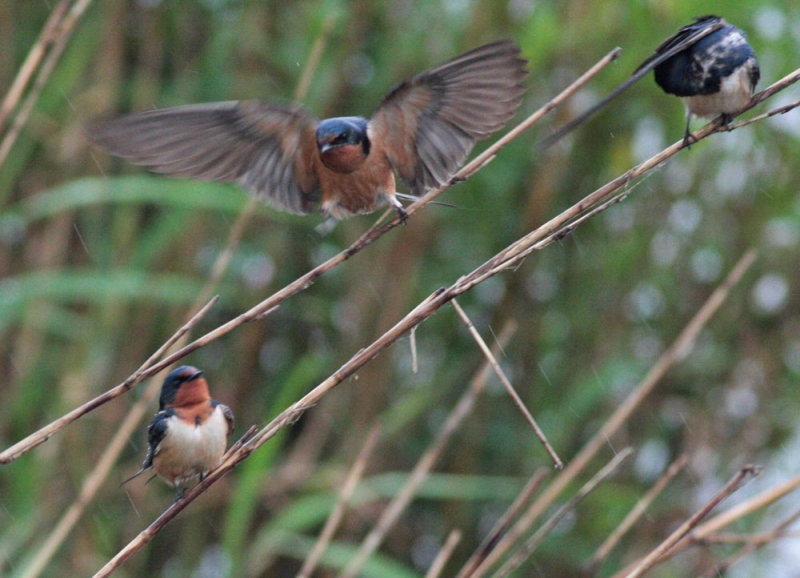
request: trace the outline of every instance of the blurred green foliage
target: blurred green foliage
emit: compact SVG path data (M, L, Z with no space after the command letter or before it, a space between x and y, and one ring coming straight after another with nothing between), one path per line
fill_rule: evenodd
M617 44L624 54L566 105L506 148L486 169L441 197L458 208L431 206L264 318L233 332L185 359L206 371L215 396L235 409L238 435L251 424L264 424L389 328L414 305L609 180L682 136L683 106L646 78L558 146L538 154L533 143L623 81L661 40L695 16L714 11L746 30L762 64L762 89L798 66L800 7L787 0L738 2L465 0L392 2L207 0L96 1L78 27L0 175L0 444L3 448L128 376L183 322L247 197L235 187L154 177L91 148L84 128L90 121L122 112L203 101L257 98L290 102L314 42L332 23L305 102L317 115L369 114L395 82L484 42L504 37L517 39L530 66L529 89L517 119L537 108ZM459 300L487 341L510 318L520 325L501 362L561 456L568 462L666 347L748 247L759 249L759 261L682 361L610 444L603 460L628 444L638 451L632 463L560 525L518 575L572 576L673 458L687 451L691 463L601 569L608 576L654 546L743 463L760 462L768 473L743 491L745 495L797 475L800 356L800 203L796 183L800 113L795 112L703 141L631 185L630 197L516 268L484 283ZM406 338L336 389L183 513L119 571L118 576L285 576L296 572L330 511L340 484L372 424L383 423L385 431L349 512L325 558L321 576L343 566L426 446L484 358L449 306L418 329L419 371L414 374ZM549 459L499 385L493 383L363 576L421 576L451 528L465 532L445 575L456 571L534 470ZM139 392L138 388L76 422L25 457L0 469L0 575L19 575L63 513ZM374 222L376 215L351 218L323 237L314 230L322 218L289 216L259 205L218 288L221 300L197 329L198 335L232 318L348 245ZM163 483L118 485L139 466L147 442L143 424L98 495L48 567L45 576L77 576L92 573L170 504L172 492ZM0 87L8 87L50 13L52 2L8 0L0 5ZM796 562L796 537L748 557L736 575L786 575ZM714 549L677 557L653 575L698 575L727 551ZM788 507L781 505L737 529L761 530ZM798 98L794 87L753 111L760 112Z

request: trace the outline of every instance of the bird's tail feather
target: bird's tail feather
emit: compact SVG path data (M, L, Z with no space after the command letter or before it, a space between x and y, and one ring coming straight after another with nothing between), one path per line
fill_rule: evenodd
M134 474L128 478L121 482L120 486L122 486L126 484L146 472L150 470L152 468L142 468ZM156 474L155 473L146 483L149 483L155 476L156 478Z
M414 202L418 200L420 197L413 195L399 192L395 192L395 196L403 200ZM440 205L452 208L457 208L456 205L440 201L430 201L430 204Z

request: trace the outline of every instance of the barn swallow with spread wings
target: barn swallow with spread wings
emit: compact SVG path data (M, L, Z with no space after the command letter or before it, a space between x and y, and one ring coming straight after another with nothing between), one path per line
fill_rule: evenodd
M402 219L406 216L395 187L395 172L417 196L448 181L461 165L477 139L483 138L500 129L513 115L522 98L526 64L515 42L498 41L472 50L400 84L385 97L370 119L354 116L318 120L302 107L290 107L256 101L236 101L190 105L130 114L96 125L91 131L94 141L103 149L159 173L202 180L238 183L272 206L294 213L311 213L320 201L322 213L337 219L374 211L388 203L397 209Z
M686 126L683 143L686 147L690 142L689 123L692 115L703 117L722 115L722 122L727 125L733 113L737 113L749 103L760 76L760 70L756 56L743 31L717 16L706 15L683 27L657 47L654 54L641 64L638 71L675 46L692 38L713 27L719 28L654 67L655 82L667 93L681 97L686 107Z

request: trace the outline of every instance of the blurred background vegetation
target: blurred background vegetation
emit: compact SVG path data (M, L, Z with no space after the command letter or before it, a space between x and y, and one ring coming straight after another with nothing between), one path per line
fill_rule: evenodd
M234 187L155 177L93 149L86 139L86 123L121 112L205 101L257 98L290 102L312 46L323 33L326 41L304 102L321 117L370 113L394 83L484 42L510 36L529 61L528 93L516 120L538 107L616 45L623 55L565 106L506 148L490 166L441 197L458 208L430 206L265 318L247 325L184 359L205 370L215 397L234 408L239 436L251 424L262 424L321 381L434 290L454 280L599 186L683 136L683 107L645 78L557 147L535 154L533 143L623 81L660 41L696 16L714 11L745 30L760 59L763 88L796 68L800 51L800 6L788 0L727 2L470 0L412 1L103 0L88 9L0 173L0 440L2 449L128 376L183 322L248 195ZM626 444L636 448L634 460L560 525L520 572L520 576L572 576L671 460L687 451L690 464L600 570L608 576L654 546L746 462L762 464L766 472L735 496L735 501L799 474L800 350L800 199L796 183L800 114L794 112L701 142L634 184L631 196L518 267L478 286L459 300L487 341L510 318L520 324L501 362L561 456L568 462L673 339L745 250L757 247L759 260L682 361L593 464L594 471ZM414 374L406 338L361 370L194 503L119 571L120 576L292 576L309 551L371 424L382 424L382 437L320 575L341 569L430 440L484 358L452 309L447 306L416 331L420 369ZM363 576L422 576L451 528L465 532L445 575L455 573L535 469L550 462L495 378L477 406ZM85 417L14 463L0 467L0 575L20 575L67 507L144 385ZM259 205L219 286L220 302L196 329L198 335L240 313L346 246L369 227L378 215L352 217L323 237L314 230L322 218L286 215ZM137 469L147 446L143 422L99 492L43 573L48 576L90 575L172 502L173 491L161 482L118 484ZM0 1L0 86L5 93L53 8L52 1ZM736 566L731 575L791 576L800 563L796 538L775 543ZM654 572L656 576L696 575L729 549L692 549ZM751 532L768 527L800 500L792 496L734 528ZM792 87L755 112L799 98Z

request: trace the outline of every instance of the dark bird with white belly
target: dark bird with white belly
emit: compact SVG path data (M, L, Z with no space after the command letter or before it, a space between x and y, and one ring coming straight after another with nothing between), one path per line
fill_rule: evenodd
M162 386L158 411L148 428L148 438L149 448L141 469L124 483L151 469L176 490L176 499L180 499L189 485L201 480L219 463L227 445L227 437L233 432L233 413L228 407L211 398L207 382L203 377L203 372L191 366L182 366L172 371L166 378Z
M709 117L721 115L723 124L727 125L733 116L744 108L750 101L760 76L760 70L756 56L743 31L717 16L708 15L697 18L692 23L684 27L657 47L655 53L639 66L639 70L672 48L714 26L721 25L718 29L654 67L655 82L667 93L682 97L686 110L686 126L683 145L690 144L689 122L692 116Z

